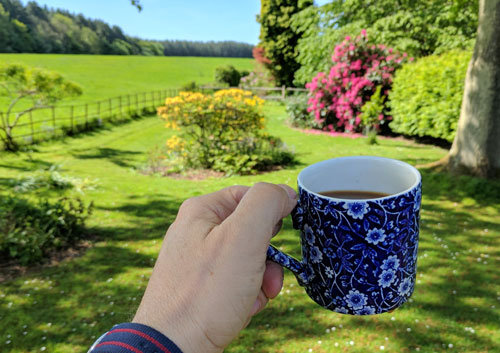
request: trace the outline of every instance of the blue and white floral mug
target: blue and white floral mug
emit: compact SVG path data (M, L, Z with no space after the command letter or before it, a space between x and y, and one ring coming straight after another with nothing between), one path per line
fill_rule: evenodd
M421 176L417 169L404 162L386 158L366 156L333 158L308 166L298 174L299 202L292 213L293 227L301 231L302 262L280 251L271 245L268 250L268 258L293 272L310 297L322 307L341 313L356 315L368 315L389 312L406 302L413 292L415 282L421 198ZM389 196L370 199L344 199L325 196L319 193L333 190L352 190L384 193Z

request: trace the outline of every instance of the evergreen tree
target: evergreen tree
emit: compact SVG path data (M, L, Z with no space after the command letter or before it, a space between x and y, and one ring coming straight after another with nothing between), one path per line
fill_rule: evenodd
M313 5L313 0L261 0L261 10L260 15L257 20L261 25L259 47L263 48L266 57L271 62L266 65L275 78L277 83L281 85L292 86L295 72L299 69L299 65L296 60L296 46L298 41L302 35L303 31L291 28L291 20L293 15Z

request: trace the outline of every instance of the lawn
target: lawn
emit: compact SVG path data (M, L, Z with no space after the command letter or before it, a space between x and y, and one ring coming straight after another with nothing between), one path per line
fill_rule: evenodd
M17 63L32 67L37 67L58 72L66 78L80 85L84 93L76 99L63 101L63 104L77 104L97 101L117 96L179 87L191 81L195 81L199 84L206 84L215 81L215 69L220 66L231 65L240 70L253 70L254 59L235 58L181 57L115 56L111 55L77 55L55 54L0 54L0 63ZM5 101L0 101L0 112L5 109Z
M413 165L421 165L440 159L447 151L433 146L416 144L402 139L379 139L379 145L370 146L362 139L305 134L286 126L284 108L278 104L267 103L265 109L270 133L281 137L297 154L299 165L265 174L201 180L188 180L143 175L139 171L152 147L162 144L171 133L157 117L151 117L57 142L43 143L30 153L0 154L0 187L8 187L11 180L30 175L40 168L58 163L64 176L87 177L96 182L98 187L85 193L84 200L96 202L95 212L88 223L97 240L81 256L31 270L26 274L0 284L0 352L46 352L84 352L95 339L114 324L130 320L145 288L165 231L174 218L181 202L189 197L210 192L234 184L250 185L260 180L294 186L297 174L306 165L329 158L350 155L375 155L401 159ZM285 272L285 285L281 293L228 348L226 352L376 352L499 352L500 345L500 183L466 177L456 178L421 168L423 176L423 208L416 289L411 301L392 313L367 317L346 316L325 310L310 300L289 272ZM299 237L288 218L273 243L300 258Z

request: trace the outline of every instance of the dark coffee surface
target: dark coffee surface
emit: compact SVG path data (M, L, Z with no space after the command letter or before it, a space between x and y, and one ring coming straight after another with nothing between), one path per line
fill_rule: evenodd
M324 196L342 199L372 199L385 197L391 195L389 194L380 192L372 191L348 190L333 190L329 191L318 192L319 194Z

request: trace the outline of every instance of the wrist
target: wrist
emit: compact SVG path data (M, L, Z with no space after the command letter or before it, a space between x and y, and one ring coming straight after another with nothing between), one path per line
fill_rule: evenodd
M196 323L189 320L189 316L187 312L183 315L176 318L170 318L162 316L160 319L157 311L150 313L140 308L131 322L146 325L158 331L168 338L178 346L183 353L222 353L224 348L215 346L210 340L205 331Z

